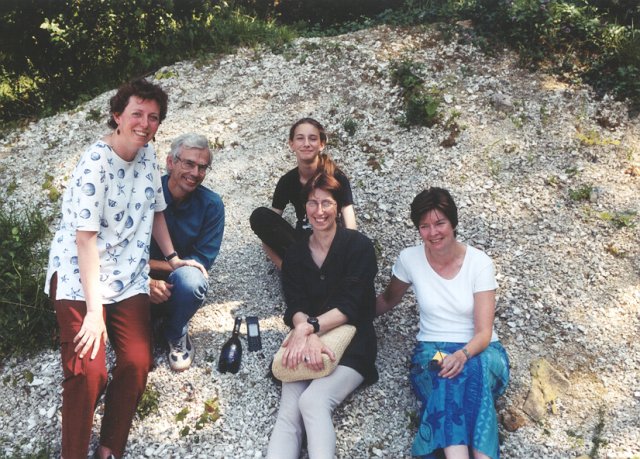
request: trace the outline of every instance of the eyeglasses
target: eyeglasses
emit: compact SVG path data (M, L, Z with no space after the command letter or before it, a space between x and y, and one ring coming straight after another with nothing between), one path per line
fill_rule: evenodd
M337 204L335 201L328 200L318 201L313 200L309 200L306 202L306 206L313 210L313 209L317 209L319 206L324 210L328 210Z
M181 163L183 169L188 170L192 170L197 167L199 173L206 173L211 166L209 165L202 165L190 160L184 160L179 157L174 158Z

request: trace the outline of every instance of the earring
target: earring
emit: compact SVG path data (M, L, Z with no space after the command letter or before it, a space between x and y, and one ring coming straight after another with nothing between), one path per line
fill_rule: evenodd
M120 135L120 131L118 127L116 130L116 134L119 135Z

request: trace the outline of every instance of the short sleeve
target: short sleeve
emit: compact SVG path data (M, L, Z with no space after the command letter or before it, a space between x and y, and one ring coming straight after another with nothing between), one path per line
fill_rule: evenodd
M490 257L480 251L481 256L478 265L477 271L474 277L473 288L473 293L494 290L497 288L497 282L495 276L495 269L494 264Z
M272 202L272 207L280 210L284 210L289 201L287 189L287 174L281 177L278 182L275 189Z
M398 279L403 282L408 284L412 284L412 282L409 270L407 269L405 257L406 252L402 251L400 254L396 262L392 268L392 274Z
M103 208L102 204L105 200L107 189L106 171L104 166L107 152L99 144L95 144L85 152L74 172L70 185L72 197L73 220L76 229L84 231L99 231Z

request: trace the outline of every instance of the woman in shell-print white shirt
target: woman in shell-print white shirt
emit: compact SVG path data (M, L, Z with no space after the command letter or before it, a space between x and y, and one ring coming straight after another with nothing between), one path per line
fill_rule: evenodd
M95 452L95 458L123 457L132 420L139 400L146 386L147 375L152 365L148 264L150 238L152 234L172 267L192 265L207 273L200 264L192 260L181 260L174 251L162 211L166 208L155 151L150 143L167 111L167 94L158 86L143 80L135 80L120 87L110 101L111 116L108 124L114 131L92 145L82 156L64 193L60 226L52 241L45 290L53 301L60 330L61 359L64 373L63 388L61 458L87 457L96 403L106 387L104 415L100 435L100 445ZM105 352L107 335L116 355L116 363L108 386Z

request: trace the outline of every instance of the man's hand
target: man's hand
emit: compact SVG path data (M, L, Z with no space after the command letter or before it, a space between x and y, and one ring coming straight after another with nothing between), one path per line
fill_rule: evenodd
M162 280L150 279L150 299L151 303L156 304L160 304L166 302L170 298L173 285L167 282Z

